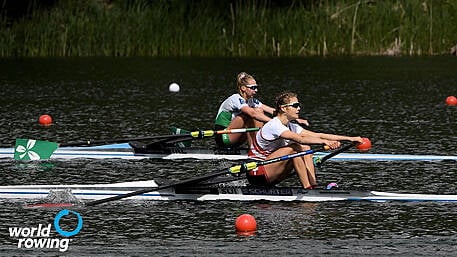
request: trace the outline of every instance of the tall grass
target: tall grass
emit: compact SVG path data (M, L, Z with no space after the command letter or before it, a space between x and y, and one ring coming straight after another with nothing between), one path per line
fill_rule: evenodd
M287 6L274 6L268 1L139 1L115 1L111 3L93 0L58 1L51 9L34 11L30 16L8 23L3 14L0 21L0 56L206 56L291 56L330 55L424 55L447 54L457 42L457 1L417 0L357 0L297 1Z

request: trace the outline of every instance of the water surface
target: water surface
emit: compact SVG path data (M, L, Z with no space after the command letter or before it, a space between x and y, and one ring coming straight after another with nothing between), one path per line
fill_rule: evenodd
M2 125L0 129L0 145L11 146L16 138L32 138L63 142L78 140L135 137L168 134L171 125L192 129L210 129L220 102L235 91L235 77L238 72L245 71L254 75L261 86L258 95L263 102L272 105L275 95L285 90L296 91L303 105L302 116L310 120L312 130L369 137L373 143L372 153L395 153L455 155L457 109L444 104L447 95L456 95L455 58L439 57L395 58L379 57L339 58L269 59L171 59L130 58L126 59L99 58L55 59L1 59L0 66ZM84 219L83 230L70 241L68 252L60 252L56 249L17 249L17 240L9 236L8 227L29 227L51 223L59 209L23 209L24 201L0 201L0 256L244 256L248 255L337 256L450 256L456 251L457 207L456 203L397 203L347 202L312 203L232 202L146 202L120 201L97 206L75 209ZM0 160L0 184L104 183L158 178L167 179L182 179L238 163L229 161L97 160L48 161L37 163L22 163L9 160ZM335 181L348 188L411 193L454 194L457 177L456 162L329 162L317 171L321 185ZM256 216L258 227L255 237L238 236L234 230L235 219L244 212ZM54 125L48 128L37 125L38 116L48 112L54 119ZM176 94L168 93L168 84L178 82L182 90ZM209 139L193 143L210 147L215 144ZM283 184L298 185L296 180L290 179Z

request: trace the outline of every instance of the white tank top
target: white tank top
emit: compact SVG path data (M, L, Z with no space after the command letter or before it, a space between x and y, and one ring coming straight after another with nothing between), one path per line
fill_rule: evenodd
M290 143L289 140L284 139L279 136L285 131L288 130L299 134L304 129L297 124L288 122L290 123L283 125L281 122L276 116L268 122L257 132L255 140L251 146L250 157L256 157L260 159L263 159L270 154L279 148L287 145Z

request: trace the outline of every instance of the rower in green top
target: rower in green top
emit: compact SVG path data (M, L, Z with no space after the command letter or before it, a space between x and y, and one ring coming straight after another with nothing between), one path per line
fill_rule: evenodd
M245 72L242 72L237 75L236 81L238 92L232 95L223 101L219 108L215 122L215 130L261 127L271 119L266 113L273 115L274 108L260 102L255 96L257 94L259 86L253 76ZM249 146L254 136L255 138L255 132L249 132L247 133L226 134L216 135L215 138L216 144L221 147L226 148L236 147L242 145L246 140Z

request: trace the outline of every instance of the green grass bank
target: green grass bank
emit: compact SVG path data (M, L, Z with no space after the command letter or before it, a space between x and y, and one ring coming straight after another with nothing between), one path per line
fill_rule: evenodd
M6 11L2 12L0 24L0 57L95 56L191 56L264 57L360 55L432 55L455 54L457 42L457 0L381 0L289 1L285 4L277 4L278 1L230 0L187 1L173 0L142 1L60 0L45 8L38 8L19 18L11 19Z

